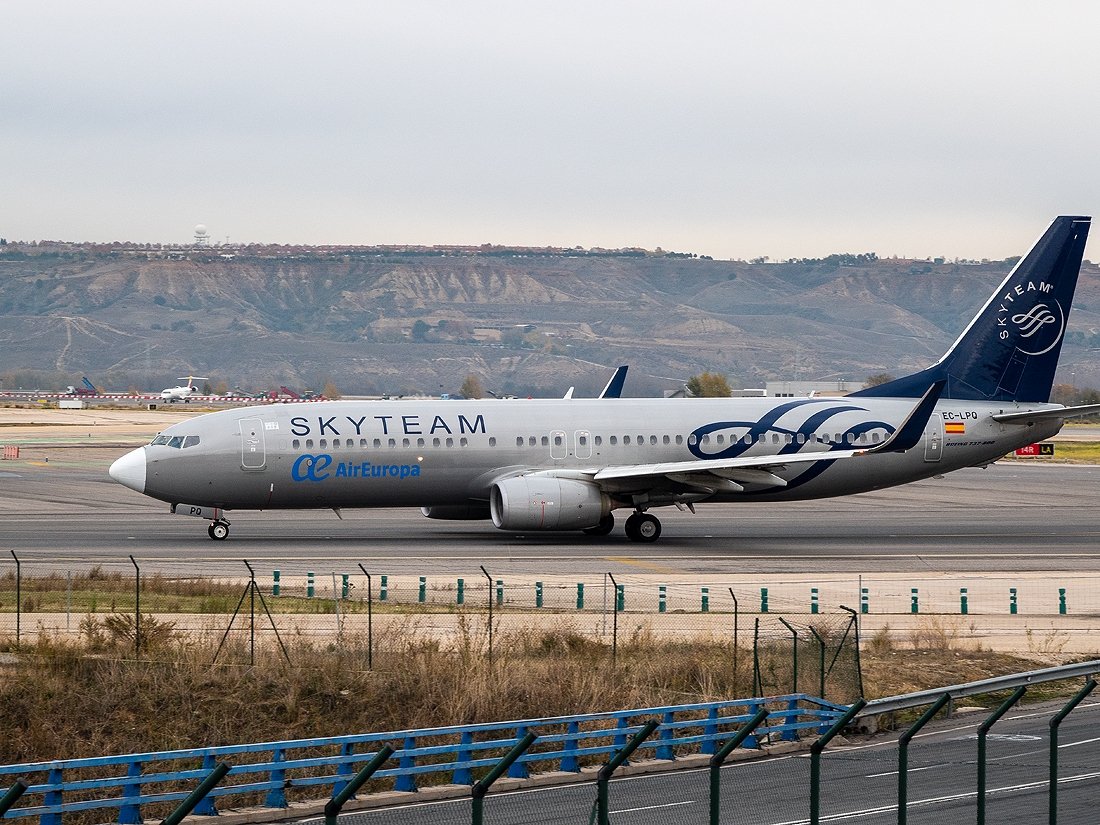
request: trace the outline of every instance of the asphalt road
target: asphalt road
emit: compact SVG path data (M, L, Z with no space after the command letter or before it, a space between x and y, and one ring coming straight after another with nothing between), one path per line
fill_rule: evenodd
M635 572L648 566L679 574L747 573L931 571L947 569L968 572L1019 570L1100 572L1100 466L1011 463L963 471L889 490L836 499L782 504L700 505L696 515L667 508L658 511L665 530L657 544L630 543L620 529L600 540L576 534L519 534L495 530L488 521L452 522L425 519L416 509L347 510L340 521L331 511L231 512L232 530L227 542L210 541L204 520L169 514L166 504L152 501L109 480L105 469L126 447L57 447L27 460L0 463L0 555L14 550L23 559L67 561L76 559L129 566L130 553L142 561L144 570L173 571L201 564L205 573L240 572L240 558L291 569L295 564L380 562L393 574L468 571L483 563L508 574Z
M909 750L908 822L914 825L975 822L977 802L977 729L989 710L935 721L913 740ZM1003 825L1027 825L1047 821L1049 746L1049 720L1062 703L1044 703L1012 711L993 726L988 738L986 821ZM897 733L827 749L822 760L820 821L883 825L897 822ZM809 821L809 759L806 753L728 764L722 771L722 822L738 825L803 825ZM709 798L706 769L614 779L609 790L611 821L639 825L669 825L706 822ZM1059 822L1071 825L1097 822L1095 803L1100 786L1100 704L1085 702L1064 721L1059 732ZM492 795L485 800L486 821L499 825L526 823L572 825L587 822L596 794L594 780L581 784ZM398 824L431 821L437 825L464 825L471 820L468 799L349 814L339 820L346 825Z

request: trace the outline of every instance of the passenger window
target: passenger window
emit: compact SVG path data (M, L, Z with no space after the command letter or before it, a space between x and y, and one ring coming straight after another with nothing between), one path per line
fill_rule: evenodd
M691 434L688 438L688 446L695 446L698 442L698 438L695 434Z
M557 446L561 446L563 438L559 435L555 435L554 438L554 445Z
M602 443L602 437L598 435L594 436L594 444L599 447Z
M333 439L332 446L335 450L341 446L341 441L337 438L338 439Z
M327 447L327 439L323 438L319 440L319 448L323 449Z
M490 447L495 447L496 445L496 438L494 437L490 437L488 441Z
M522 436L516 438L516 446L521 448L524 444L524 440Z
M422 448L424 447L426 443L424 438L418 438L417 440L417 444L418 448Z
M623 445L627 445L631 444L631 438L628 434L623 437Z
M582 446L583 446L587 445L588 441L586 436L582 435L578 437L578 443Z
M542 436L541 438L541 442L542 446L549 446L549 440L548 436Z
M617 443L617 436L613 435L609 437L609 444L612 445L616 445Z
M300 440L298 439L293 439L292 444L292 448L295 449L299 449L300 447Z
M368 443L367 439L363 438L361 438L359 444L360 448L363 449L367 448L368 444Z
M411 443L409 438L403 438L402 441L402 448L406 448L410 447Z
M375 449L381 448L381 440L377 438L376 437L373 441L373 445Z
M772 436L772 443L777 446L780 442L780 435L777 433L773 433Z
M800 432L796 434L795 439L796 443L800 445L805 443L806 439L804 433Z
M306 443L306 447L310 449L313 448L314 444L312 439L307 439L305 443Z
M397 444L396 445L396 440L392 438L391 438L389 439L388 440L388 444L389 448L396 448Z
M460 440L460 447L464 447L468 446L468 439L465 437L461 437Z
M680 446L683 442L683 438L681 434L677 434L675 437L675 443Z
M651 435L650 438L650 443L651 445L655 445L658 443L658 439L655 435Z
M433 439L433 447L440 447L441 443L440 439L437 437Z
M702 443L707 446L710 442L710 438L709 434L707 434L702 437Z
M537 445L537 441L536 437L532 436L530 437L529 438L529 446L533 447Z
M453 438L448 437L446 440L446 447L450 448L454 446L454 442Z

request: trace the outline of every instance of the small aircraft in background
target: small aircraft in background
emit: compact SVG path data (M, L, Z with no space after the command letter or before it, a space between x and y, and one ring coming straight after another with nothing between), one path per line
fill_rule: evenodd
M180 377L178 380L187 380L187 384L174 387L166 388L161 392L160 397L168 402L173 403L181 400L188 404L192 397L200 392L199 388L193 385L195 380L207 380L205 377L195 376Z

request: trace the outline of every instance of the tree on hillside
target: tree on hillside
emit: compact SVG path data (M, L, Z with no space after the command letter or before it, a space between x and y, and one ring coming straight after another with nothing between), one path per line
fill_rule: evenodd
M341 395L335 384L330 379L324 383L322 393L326 399L333 400L338 400L341 396Z
M693 397L731 397L732 391L726 376L721 373L704 371L700 374L691 376L686 383L686 388Z
M863 386L864 389L879 386L894 380L896 379L891 373L882 372L868 375Z
M471 374L466 377L461 386L461 393L465 398L472 399L480 399L484 397L484 388L478 376Z

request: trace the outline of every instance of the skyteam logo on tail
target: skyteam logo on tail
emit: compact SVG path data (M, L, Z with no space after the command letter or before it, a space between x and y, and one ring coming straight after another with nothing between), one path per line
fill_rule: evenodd
M1065 328L1065 313L1056 299L1040 300L1054 289L1053 285L1041 280L1038 284L1030 281L1026 284L1018 284L1003 295L999 306L997 324L1001 328L999 336L1002 341L1014 341L1017 350L1026 355L1039 356L1045 354L1055 347L1061 339ZM1024 306L1029 297L1037 302L1025 311Z

